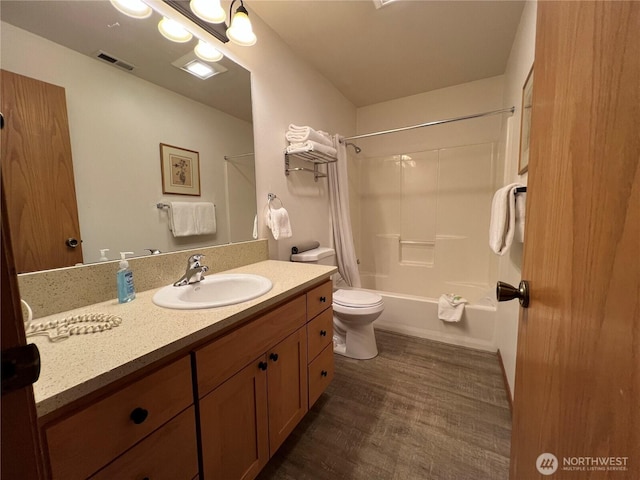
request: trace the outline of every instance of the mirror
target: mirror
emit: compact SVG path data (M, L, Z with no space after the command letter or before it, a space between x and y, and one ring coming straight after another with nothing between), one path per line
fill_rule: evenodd
M160 35L156 26L161 17L155 12L147 19L132 19L118 12L108 1L4 1L0 2L2 25L1 57L3 69L65 88L84 264L95 262L100 258L100 249L109 249L108 260L116 260L120 251L133 251L137 256L149 254L145 249L156 249L164 252L251 240L256 209L253 133L251 107L250 73L227 58L210 65L223 72L202 80L174 66L179 61L181 65L195 58L193 51L198 39L181 44L171 42ZM162 143L199 153L201 196L163 194L160 149ZM155 205L174 201L207 201L216 205L216 234L175 238L169 229L169 212ZM118 61L119 67L103 59L105 55Z

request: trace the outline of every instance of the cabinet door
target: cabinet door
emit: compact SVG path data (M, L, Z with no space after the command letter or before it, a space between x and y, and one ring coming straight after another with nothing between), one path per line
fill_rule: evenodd
M269 460L267 405L267 366L264 354L203 398L200 402L200 412L203 464L203 477L207 479L234 480L252 480Z
M268 387L269 409L269 441L271 456L275 452L304 416L308 410L307 377L307 361L306 328L303 327L275 346L268 354Z

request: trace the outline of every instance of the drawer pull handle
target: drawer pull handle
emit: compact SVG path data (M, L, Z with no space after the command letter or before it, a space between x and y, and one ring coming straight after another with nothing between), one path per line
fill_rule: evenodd
M327 377L328 373L326 370L322 370L321 372L321 376L326 377Z
M320 336L324 336L323 337L327 335L327 331L325 330L320 330Z
M327 302L326 301L326 297L322 296L320 298L320 302L323 303Z
M275 362L277 361L279 357L277 353L271 353L269 358L273 361Z
M140 407L137 407L131 412L130 417L134 424L138 425L143 423L146 419L147 419L149 411L145 409Z
M268 366L266 362L262 362L262 361L258 363L258 368L263 371L266 371L267 367Z

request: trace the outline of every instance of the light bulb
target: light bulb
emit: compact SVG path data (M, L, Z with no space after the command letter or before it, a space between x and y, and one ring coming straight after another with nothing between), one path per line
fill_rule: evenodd
M112 5L119 11L124 14L130 17L135 18L142 19L147 18L151 15L152 11L151 7L146 4L140 0L110 0Z
M212 23L223 23L226 19L226 14L224 10L221 6L220 0L191 0L190 5L191 10L200 18L205 21Z
M227 29L226 34L231 41L239 45L246 46L250 46L255 44L257 40L256 36L253 31L251 23L249 19L247 10L241 5L236 11L232 19L230 27Z
M205 61L213 62L217 62L223 58L223 54L213 46L202 40L200 40L194 50L195 54L201 59Z
M166 38L172 41L179 43L183 43L187 42L192 39L192 34L183 27L179 23L174 20L165 17L158 23L158 28L161 34Z

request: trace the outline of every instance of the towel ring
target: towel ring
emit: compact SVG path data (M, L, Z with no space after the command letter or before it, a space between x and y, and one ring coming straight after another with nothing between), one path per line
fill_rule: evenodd
M281 199L276 196L276 194L270 193L267 195L268 201L267 206L271 211L271 202L274 200L278 200L280 203L282 208L284 208L284 205Z

